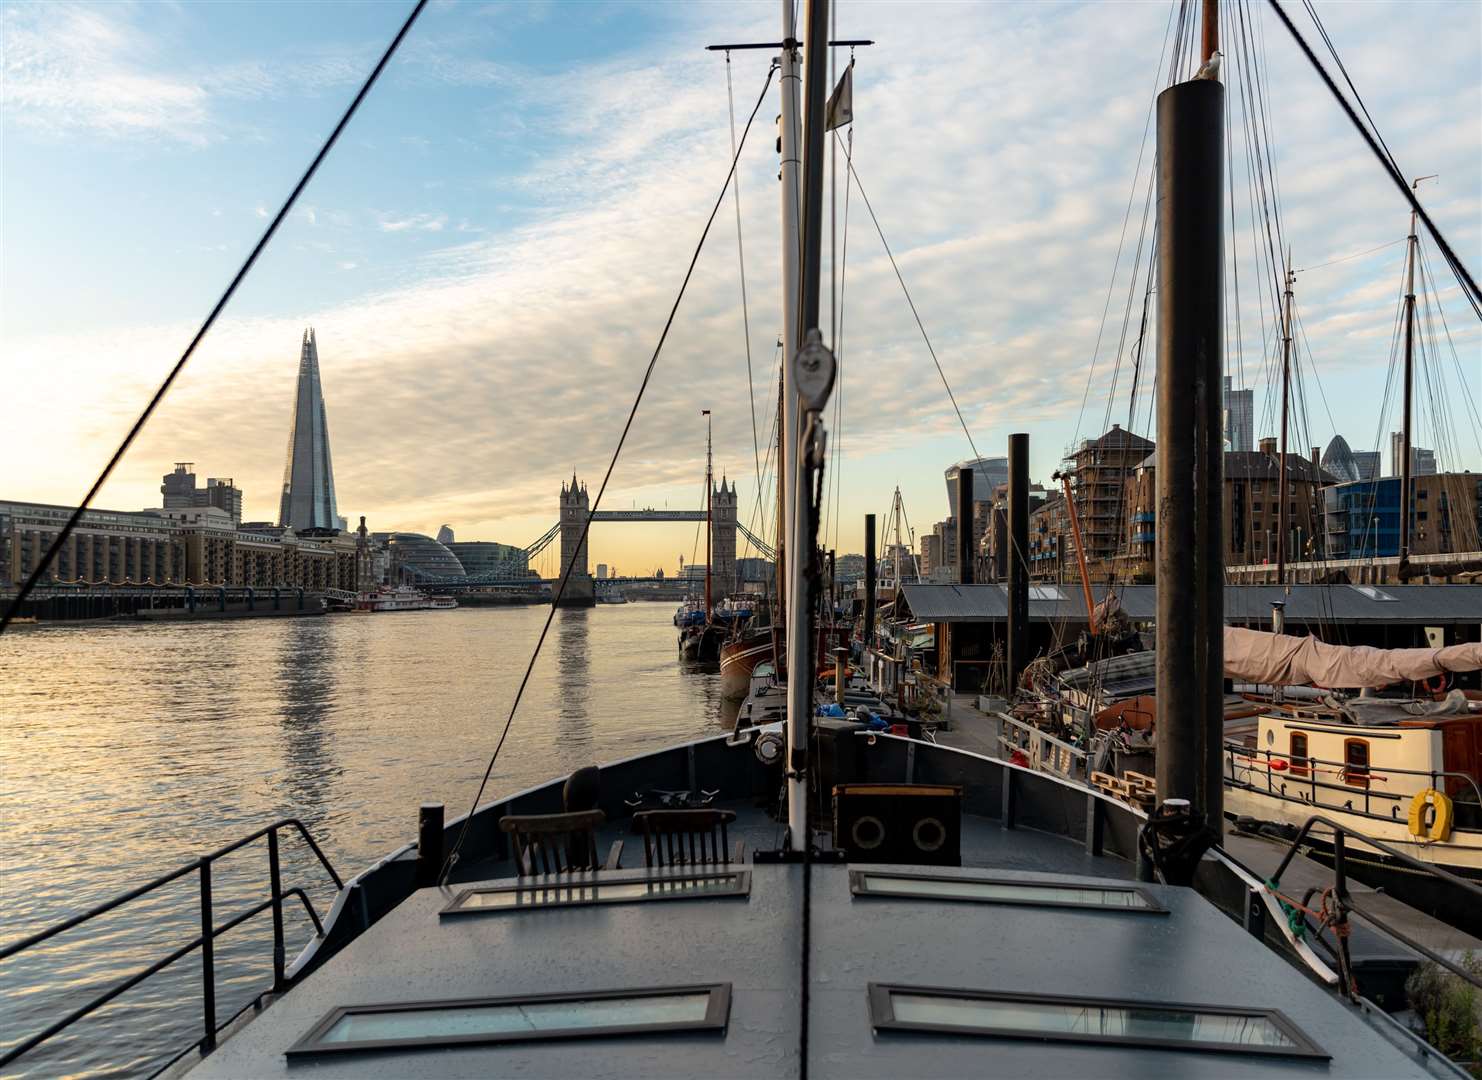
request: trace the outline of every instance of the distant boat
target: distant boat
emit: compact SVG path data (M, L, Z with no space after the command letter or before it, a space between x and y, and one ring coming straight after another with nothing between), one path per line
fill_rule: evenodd
M377 590L360 594L351 609L356 613L367 613L397 611L438 610L452 609L458 606L456 599L448 596L431 596L414 588L399 586L395 587L383 587Z

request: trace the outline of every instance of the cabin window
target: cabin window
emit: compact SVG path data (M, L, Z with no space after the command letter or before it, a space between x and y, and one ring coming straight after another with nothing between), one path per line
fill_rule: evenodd
M728 1021L731 983L694 986L368 1005L344 1006L334 1009L286 1052L290 1057L342 1052L455 1046L704 1030L724 1030Z
M1306 776L1309 772L1308 743L1308 735L1303 732L1291 732L1289 742L1289 770L1292 775Z
M1361 739L1346 739L1344 745L1344 782L1355 786L1368 787L1370 780L1370 761L1369 742Z
M1087 908L1160 914L1168 913L1146 890L1135 886L1081 885L1072 883L985 876L955 876L887 871L850 870L851 893L857 897L886 898L907 898L1045 907Z
M750 896L751 871L738 870L726 872L693 872L630 880L607 881L591 878L536 885L526 882L464 889L439 913L442 917L548 908L655 901Z
M871 983L868 989L872 1023L877 1031L901 1030L936 1032L945 1034L1148 1047L1322 1059L1329 1057L1282 1013L1268 1009L1137 1002L1091 998L903 986Z

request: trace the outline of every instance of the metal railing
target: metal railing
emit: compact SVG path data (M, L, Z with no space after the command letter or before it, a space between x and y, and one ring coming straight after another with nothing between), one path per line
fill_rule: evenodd
M1327 790L1363 796L1363 810L1348 806L1332 805L1333 809L1356 813L1379 820L1397 820L1400 803L1408 803L1415 795L1373 789L1375 781L1382 782L1393 776L1427 777L1429 788L1440 790L1439 780L1456 780L1471 791L1471 798L1458 800L1461 805L1475 805L1482 811L1482 789L1469 774L1447 770L1379 769L1372 764L1360 767L1347 763L1285 753L1227 742L1225 746L1227 765L1226 777L1231 783L1258 791L1262 790L1274 797L1316 806L1330 805L1317 802L1318 790ZM1309 792L1311 799L1301 800L1277 788L1278 777ZM1391 802L1388 815L1375 812L1371 807L1372 797ZM1331 775L1343 778L1341 783L1333 783L1318 779L1319 767L1327 767ZM1264 789L1251 778L1263 772L1267 781ZM1243 769L1248 779L1242 780L1237 774L1237 769ZM1273 759L1282 764L1273 770ZM1252 764L1239 764L1239 758Z
M1482 977L1386 923L1372 912L1354 904L1348 891L1346 838L1351 837L1391 858L1410 871L1432 876L1468 894L1482 911L1482 886L1461 877L1433 864L1423 862L1386 843L1320 815L1314 815L1303 824L1266 886L1285 906L1289 903L1276 892L1282 876L1317 824L1332 830L1334 883L1333 892L1340 905L1339 918L1345 921L1347 912L1352 912L1392 938L1478 988L1482 988ZM1335 933L1338 960L1346 982L1351 981L1351 963L1347 954L1348 933L1340 928ZM1314 891L1309 889L1300 906L1305 907Z
M208 1049L214 1046L219 1029L216 1016L214 940L271 907L273 922L273 992L286 989L286 953L284 941L283 901L294 896L301 902L315 928L316 936L323 937L323 923L302 887L282 888L278 830L295 828L339 890L344 883L300 820L286 817L156 879L28 937L0 948L1 962L194 873L199 878L200 935L98 995L38 1033L23 1040L0 1055L0 1067L8 1065L93 1012L195 950L202 950L202 999L204 1036L194 1045ZM212 867L216 860L266 836L271 896L218 926L214 922Z

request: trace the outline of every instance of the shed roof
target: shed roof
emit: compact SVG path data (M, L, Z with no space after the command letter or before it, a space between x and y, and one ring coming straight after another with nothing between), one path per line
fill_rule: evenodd
M1227 585L1224 590L1224 615L1229 623L1267 623L1273 601L1285 601L1286 620L1299 623L1460 625L1482 623L1482 585L1463 584L1351 585ZM912 618L930 622L959 623L993 623L1007 620L1007 588L1004 584L955 585L915 584L901 587ZM1079 586L1034 583L1030 587L1030 621L1085 621L1087 612ZM1157 585L1127 585L1114 587L1125 613L1135 621L1156 618ZM1098 603L1106 594L1107 586L1093 586L1093 596Z

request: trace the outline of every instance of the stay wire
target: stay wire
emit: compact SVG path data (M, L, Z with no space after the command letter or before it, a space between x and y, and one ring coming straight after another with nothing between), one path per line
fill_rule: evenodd
M860 190L862 199L870 216L921 334L975 458L980 456L953 391L917 309L860 178L851 158L846 158L846 166ZM834 139L838 141L838 134L834 132Z
M1386 173L1396 185L1427 230L1460 283L1475 311L1482 317L1482 292L1472 274L1462 262L1422 205L1395 163L1387 157L1376 138L1377 128L1372 133L1360 120L1354 109L1277 0L1268 0L1281 21L1377 159Z
M600 486L584 521L576 543L576 551L586 541L593 518L599 507L658 361L710 231L734 176L741 151L777 69L775 63L768 71L765 83L744 129L721 190L709 215L643 377ZM548 614L518 688L502 731L490 758L471 806L439 876L439 885L444 884L455 865L500 752L504 744L568 583L575 563L573 558L564 569Z
M0 617L0 635L8 627L41 578L48 572L62 547L76 529L82 517L186 366L297 201L424 9L428 0L418 0L351 102L196 333L136 420L93 484Z
M750 411L757 484L759 491L761 486L761 463L754 392L753 365L749 324L749 309L744 254L741 202L738 177L732 185L732 190L735 207L737 245L748 383L748 400ZM735 131L733 85L730 50L725 52L725 64L730 132L730 144L734 158L737 149Z

